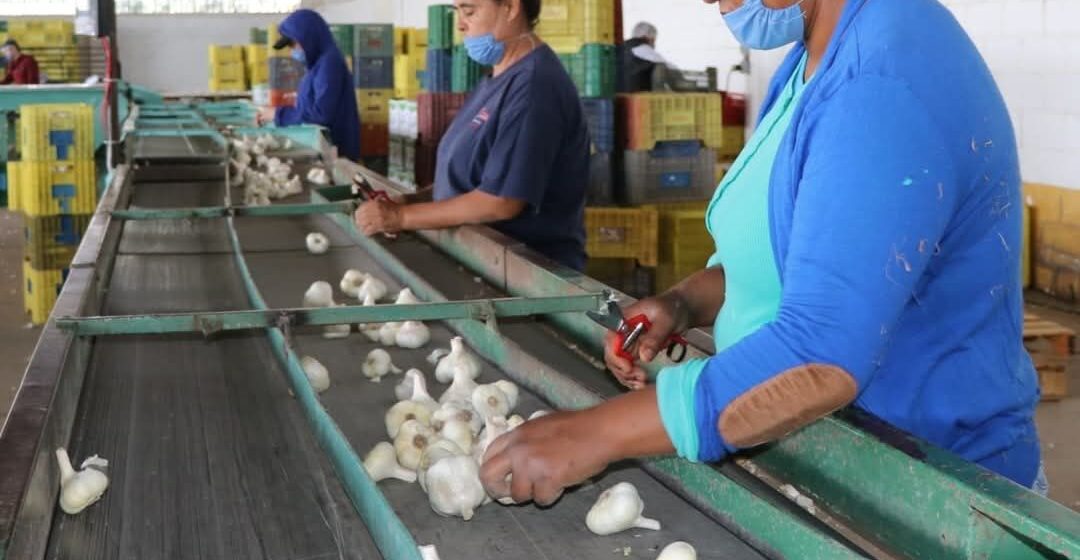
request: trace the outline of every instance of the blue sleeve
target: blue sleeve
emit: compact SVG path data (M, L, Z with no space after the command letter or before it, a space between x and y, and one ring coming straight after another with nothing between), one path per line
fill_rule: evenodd
M807 372L820 367L839 369L854 383L850 400L871 381L892 328L914 293L955 209L959 187L946 143L918 99L902 82L872 75L847 84L800 125L807 141L801 153L802 176L794 203L790 239L782 265L782 298L776 319L708 361L693 391L693 407L699 439L696 454L701 461L718 460L740 448L727 439L723 429L727 420L746 424L748 418L777 418L759 439L744 438L741 447L750 447L781 436L851 402L837 403L829 411L801 408L794 391L775 391L779 381L812 379Z
M307 75L304 80L311 80L311 86L310 90L301 86L302 95L298 95L296 107L282 107L277 110L275 116L275 125L284 126L302 124L314 124L329 127L341 97L340 92L344 89L337 86L338 82L345 78L344 74L331 64L322 64Z
M526 202L534 213L539 210L551 175L551 171L561 146L562 132L565 126L563 114L558 107L558 96L550 90L540 91L546 85L533 83L524 86L502 107L495 138L481 177L480 190L492 195Z

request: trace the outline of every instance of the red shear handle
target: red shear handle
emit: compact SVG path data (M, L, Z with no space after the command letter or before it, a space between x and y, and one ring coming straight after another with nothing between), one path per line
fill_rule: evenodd
M652 329L653 325L646 315L642 314L624 320L614 339L616 355L633 363L637 361L630 351L635 348L641 336ZM689 345L687 340L679 334L673 334L666 339L666 354L674 363L680 363L685 359Z

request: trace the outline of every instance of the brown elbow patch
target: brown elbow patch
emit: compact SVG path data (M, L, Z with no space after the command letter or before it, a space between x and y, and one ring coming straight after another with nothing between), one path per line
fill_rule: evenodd
M788 370L773 378L754 387L731 402L722 412L717 427L721 436L731 445L744 448L755 446L778 439L797 429L837 410L853 401L857 393L857 384L851 375L840 367L818 364L808 364Z

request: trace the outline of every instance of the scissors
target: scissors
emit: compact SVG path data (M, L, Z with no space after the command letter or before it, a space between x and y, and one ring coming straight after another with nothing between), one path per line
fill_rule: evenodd
M631 351L636 345L641 336L652 328L652 323L643 313L630 318L625 317L617 302L608 300L606 313L600 313L592 311L585 312L591 319L611 331L615 333L615 351L616 355L633 363L636 360ZM676 334L668 336L666 354L673 363L680 363L686 358L688 347L688 341L680 335Z
M361 173L357 172L352 179L352 194L355 198L359 198L369 201L381 201L391 203L395 203L385 191L376 190Z

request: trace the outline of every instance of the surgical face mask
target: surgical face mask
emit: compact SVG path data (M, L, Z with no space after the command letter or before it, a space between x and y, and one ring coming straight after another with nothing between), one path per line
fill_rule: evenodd
M768 50L780 47L802 39L805 32L804 14L801 8L802 0L787 8L781 9L770 8L764 5L762 0L745 0L742 6L723 16L729 28L739 43L748 48L759 50Z
M483 35L475 37L464 37L464 45L469 57L479 64L486 66L494 66L502 60L505 54L506 44L501 41L497 41L492 33L488 33Z
M295 48L291 50L291 57L295 60L302 64L306 64L306 57L305 52L301 49Z

